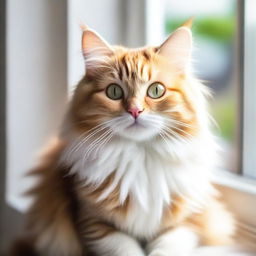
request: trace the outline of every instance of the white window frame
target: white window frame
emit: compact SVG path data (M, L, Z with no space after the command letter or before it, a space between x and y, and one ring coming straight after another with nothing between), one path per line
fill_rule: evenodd
M46 1L42 0L38 1L28 0L24 1L14 0L7 0L6 5L6 117L6 182L5 201L12 207L20 212L25 212L31 202L30 198L24 196L24 192L33 185L35 181L33 178L26 176L27 172L33 167L36 162L36 152L39 152L45 142L51 138L58 129L65 111L67 91L66 67L67 57L66 50L67 46L66 39L66 5L65 1ZM51 59L47 54L50 54Z
M159 1L151 0L146 0L145 5L146 5L145 10L145 21L146 19L145 28L146 33L145 36L146 44L149 45L159 45L164 41L165 37L165 11L164 9L166 0L157 0Z
M244 13L245 17L244 22L244 86L243 95L244 99L243 110L243 153L242 151L243 159L243 174L249 177L256 178L256 103L255 105L256 97L256 69L255 71L256 63L256 14L255 16L256 8L256 0L244 0Z

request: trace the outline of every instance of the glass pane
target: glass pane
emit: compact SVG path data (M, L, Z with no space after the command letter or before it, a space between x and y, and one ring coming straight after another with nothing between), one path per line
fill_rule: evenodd
M193 15L195 18L193 28L194 42L195 48L193 57L195 73L199 79L203 80L205 84L209 86L213 92L213 99L211 102L211 112L218 125L214 130L219 136L221 145L225 153L223 160L223 167L236 172L238 165L238 158L236 154L237 142L237 134L238 102L237 98L238 84L236 65L237 61L237 45L236 41L237 29L237 1L233 0L217 0L213 1L195 0L185 1L187 0L166 0L165 27L166 35L182 24L187 19Z
M256 7L256 0L246 0L244 3L244 56L244 80L243 89L244 87L243 96L243 161L243 175L252 178L256 179L256 138L255 134L256 128L256 107L255 103L256 95L256 54L256 17L255 13Z

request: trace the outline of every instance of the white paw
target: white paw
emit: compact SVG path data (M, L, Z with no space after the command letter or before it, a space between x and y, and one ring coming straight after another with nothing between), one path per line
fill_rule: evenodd
M190 254L186 252L168 252L158 249L157 249L153 251L149 254L147 255L150 256L190 256Z
M153 251L147 256L170 256L168 254L163 251L159 249Z

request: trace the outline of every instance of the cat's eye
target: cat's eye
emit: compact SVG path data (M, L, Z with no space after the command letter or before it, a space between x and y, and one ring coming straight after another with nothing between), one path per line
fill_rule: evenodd
M108 97L113 100L118 100L122 98L123 96L123 91L121 87L119 85L115 84L111 84L107 87L106 92L107 97Z
M165 86L158 82L154 82L156 83L151 84L148 89L147 94L150 98L156 99L162 97L164 95L165 91Z

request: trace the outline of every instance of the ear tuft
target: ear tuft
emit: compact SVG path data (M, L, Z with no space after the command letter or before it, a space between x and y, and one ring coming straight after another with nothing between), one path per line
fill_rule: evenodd
M85 26L85 30L83 31L82 40L82 49L86 65L86 69L88 72L88 69L96 67L98 63L103 61L106 57L108 57L113 54L113 51L110 45L99 35L94 31Z
M193 24L194 18L193 16L191 17L187 20L186 19L185 23L182 24L181 27L186 27L190 29L191 29Z
M89 28L87 25L81 22L79 25L79 26L82 32L83 31L90 29Z
M158 54L159 54L166 58L180 70L184 72L186 68L190 63L192 47L192 33L189 27L190 26L192 25L192 20L190 19L182 26L175 30L164 42L158 49Z
M109 54L113 53L112 49L111 48L107 42L99 35L94 31L90 29L85 29L82 36L82 47L85 57L89 54Z

